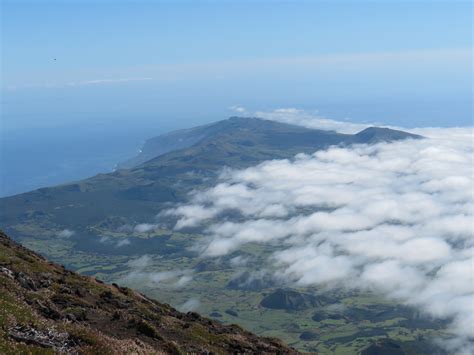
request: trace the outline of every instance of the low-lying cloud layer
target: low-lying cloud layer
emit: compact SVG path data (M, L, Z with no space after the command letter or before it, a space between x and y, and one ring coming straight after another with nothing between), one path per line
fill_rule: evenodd
M370 126L370 124L358 123L347 121L339 121L320 116L319 116L317 112L307 112L307 111L295 108L281 108L270 111L257 111L253 113L253 116L269 120L302 126L307 128L327 130L333 130L338 132L351 134L356 133Z
M469 128L439 129L441 128L411 130L428 139L341 148L335 147L309 155L299 154L292 160L272 160L248 169L223 172L219 185L193 196L190 203L167 212L178 216L177 229L209 223L206 242L198 246L202 254L212 257L225 255L248 243L270 244L279 247L270 260L277 268L276 276L298 285L373 289L406 304L418 307L432 316L451 319L451 331L457 336L453 344L457 352L465 351L474 335L473 206L473 131ZM346 131L361 128L349 126ZM231 211L227 218L221 218Z
M262 111L260 110L253 112L248 111L244 106L235 105L228 108L237 115L257 117L262 119L274 121L306 127L306 128L337 131L337 132L351 134L356 133L372 125L371 124L351 122L349 120L345 121L339 121L324 117L319 115L318 111L314 111L310 112L295 108L283 108L267 111Z
M161 286L165 284L168 286L176 288L180 288L184 286L192 280L192 270L187 269L177 270L157 271L155 272L149 271L151 266L153 265L151 256L144 255L136 259L130 260L127 264L130 270L121 280L123 283L136 283L152 287Z

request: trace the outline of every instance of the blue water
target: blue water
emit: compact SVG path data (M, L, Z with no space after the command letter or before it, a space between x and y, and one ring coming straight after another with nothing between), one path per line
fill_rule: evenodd
M0 196L6 196L28 191L41 187L49 186L85 178L100 173L111 172L114 168L116 163L135 155L145 139L161 133L158 129L148 131L119 127L86 127L75 126L69 127L28 130L24 129L17 130L2 134L1 138L0 173Z

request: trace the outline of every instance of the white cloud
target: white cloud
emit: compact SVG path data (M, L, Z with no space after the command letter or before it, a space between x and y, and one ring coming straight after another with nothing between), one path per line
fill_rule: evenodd
M118 247L127 246L125 245L130 245L131 243L129 239L121 239L117 242L116 246Z
M474 284L473 275L474 195L473 128L422 128L410 130L429 138L371 145L359 145L345 148L335 147L312 154L300 154L291 160L272 160L244 170L229 170L223 173L217 185L192 197L188 205L180 206L166 213L178 216L177 228L207 223L207 238L198 246L203 255L218 256L227 254L248 243L268 244L277 248L269 261L278 268L275 276L300 285L318 285L325 287L365 288L378 291L405 304L416 306L434 316L452 319L450 329L456 340L448 345L457 346L458 352L474 335ZM228 210L238 211L242 217L220 221L216 217ZM358 130L362 128L346 123L323 123L346 131ZM280 114L291 117L291 110Z
M105 237L101 237L99 240L100 243L106 244L116 247L114 248L119 248L125 246L132 244L131 243L130 239L126 238L115 238L104 236Z
M317 111L310 112L294 108L281 108L269 111L255 111L252 116L274 121L301 126L314 129L331 130L343 133L356 133L370 126L369 124L357 123L346 121L339 121L326 118L319 115Z
M154 231L160 227L156 224L153 224L143 223L135 226L133 230L136 232L141 233L153 232Z
M197 225L200 221L214 217L217 212L217 209L202 208L200 205L186 205L184 206L180 206L174 209L167 210L159 214L158 216L166 216L175 215L184 216L178 222L175 227L175 229L180 229Z
M153 259L148 255L144 255L136 259L131 260L126 264L130 269L128 273L121 278L121 282L137 284L148 286L148 287L165 286L176 288L182 288L192 280L192 270L188 269L160 271L151 271L153 266Z
M313 129L327 130L336 131L342 133L355 133L375 124L350 122L350 120L344 121L338 121L321 116L317 110L311 111L303 110L295 108L279 108L267 111L258 110L252 112L246 109L245 107L236 105L229 107L229 110L237 114L261 118L262 119L280 122L282 123L291 124Z
M185 302L180 306L178 308L180 311L185 313L197 310L200 305L200 303L199 299L195 298L191 298Z
M235 268L237 267L241 267L247 265L248 261L249 263L249 259L250 258L239 255L229 260L230 265Z
M145 268L150 265L152 261L151 257L147 255L144 255L136 259L131 260L126 264L131 268L137 270L141 270Z
M235 105L230 107L229 106L229 111L230 110L238 114L248 114L248 112L245 107L237 105Z
M75 234L75 232L71 230L68 229L64 229L57 233L57 236L61 238L69 238Z

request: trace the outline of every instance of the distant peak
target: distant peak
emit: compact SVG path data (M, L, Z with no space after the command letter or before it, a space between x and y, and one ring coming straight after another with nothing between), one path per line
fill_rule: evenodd
M248 117L233 116L229 118L228 121L233 122L237 122L241 123L257 121L262 121L262 120L258 118Z
M248 128L267 127L271 125L281 125L283 124L275 121L264 120L264 119L253 117L247 117L233 116L225 120L217 122L217 124L222 124L225 126L229 125L243 127Z
M232 121L240 120L244 120L248 119L248 117L236 116L232 116L227 120L234 120Z
M368 127L358 133L359 134L366 132L374 132L372 133L381 132L392 131L392 129L383 127L370 126L372 127Z
M368 142L372 143L378 141L392 141L405 139L409 138L414 139L418 139L423 138L422 136L402 131L389 128L381 127L369 127L355 134L358 141L366 143Z

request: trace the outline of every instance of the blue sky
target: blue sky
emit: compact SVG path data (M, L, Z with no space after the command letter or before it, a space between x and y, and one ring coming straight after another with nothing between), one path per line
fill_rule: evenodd
M470 2L454 1L214 1L46 1L4 0L2 12L2 86L4 129L16 129L93 123L126 125L132 123L182 127L229 116L228 106L239 105L255 110L289 107L320 110L322 114L359 120L376 120L398 125L469 125L472 118L471 92L472 88L472 11Z

